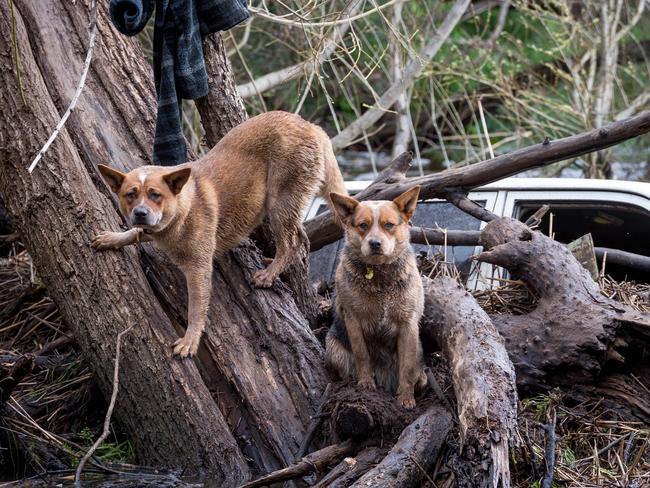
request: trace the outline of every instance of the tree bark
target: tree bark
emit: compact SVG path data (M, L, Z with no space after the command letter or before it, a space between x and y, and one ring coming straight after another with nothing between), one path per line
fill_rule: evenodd
M495 315L492 320L505 340L508 352L517 372L517 381L520 391L533 392L552 387L592 383L612 363L624 363L627 348L650 338L650 315L634 311L623 304L609 299L600 292L599 286L565 246L536 231L532 231L519 221L508 218L500 218L490 223L482 230L480 243L487 249L476 257L480 261L502 266L527 284L538 298L536 307L532 312L522 315Z
M209 92L207 96L196 100L196 106L199 111L207 145L212 148L227 132L247 119L246 111L243 101L237 92L232 69L225 52L221 35L220 33L213 33L205 38L203 44L206 68L208 75Z
M90 238L102 229L119 227L121 222L107 198L97 191L88 171L97 160L106 162L108 154L126 158L131 146L136 158L152 138L145 136L152 120L142 116L152 111L151 83L142 82L143 71L126 56L118 64L113 58L131 52L133 45L116 36L109 26L105 6L100 6L100 42L95 51L97 56L78 110L84 117L73 115L32 176L26 170L30 158L38 151L59 119L58 112L73 93L80 67L88 21L88 6L51 0L37 3L21 1L0 3L1 51L0 81L5 88L0 94L1 111L0 178L4 201L17 223L41 276L87 358L102 391L108 398L112 385L112 363L116 334L136 322L124 350L117 415L132 439L142 462L169 467L182 467L192 473L208 476L230 486L248 477L248 467L226 423L193 363L172 360L169 345L176 335L161 306L153 299L135 250L98 254L90 248ZM22 104L12 56L12 15L16 22L16 43L20 50L21 79L27 105ZM124 122L130 118L145 121L126 131ZM141 98L136 91L122 89L130 83L150 96ZM75 137L83 125L95 138ZM100 110L104 116L96 118L88 116ZM59 38L61 31L77 36Z
M650 132L650 111L646 111L625 120L613 122L601 128L554 141L547 141L468 166L456 168L424 176L404 179L400 182L375 180L371 186L354 196L360 200L375 199L392 199L415 185L421 185L420 199L442 198L451 190L460 190L466 192L477 187L521 172L531 168L544 166L608 147L645 133ZM342 232L329 211L321 214L305 223L305 229L309 238L312 252L342 237Z

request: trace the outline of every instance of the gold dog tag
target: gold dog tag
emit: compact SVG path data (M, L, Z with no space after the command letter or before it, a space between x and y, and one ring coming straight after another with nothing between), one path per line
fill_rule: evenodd
M374 274L374 269L371 267L367 267L366 271L365 278L369 280L373 278Z

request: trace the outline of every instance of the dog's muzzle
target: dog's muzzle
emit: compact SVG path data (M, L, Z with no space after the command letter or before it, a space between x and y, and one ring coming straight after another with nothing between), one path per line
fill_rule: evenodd
M369 246L370 252L373 255L383 255L381 241L377 240L372 240L368 242Z
M138 206L133 209L131 213L131 218L132 224L136 226L141 225L145 226L152 225L152 216L150 211L147 207L143 206Z

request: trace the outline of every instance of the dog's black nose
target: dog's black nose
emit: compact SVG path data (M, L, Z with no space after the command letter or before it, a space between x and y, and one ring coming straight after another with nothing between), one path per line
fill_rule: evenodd
M133 212L135 217L146 217L148 214L148 209L145 207L141 207L143 206L139 207L136 207Z
M369 243L371 249L374 250L379 250L381 247L381 242L378 240L370 240Z

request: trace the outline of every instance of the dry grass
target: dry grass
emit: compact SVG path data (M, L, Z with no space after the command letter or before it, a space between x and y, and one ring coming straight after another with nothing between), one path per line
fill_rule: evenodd
M554 486L563 486L577 488L606 487L650 487L650 427L639 420L627 419L609 408L599 398L587 398L579 402L556 391L550 394L526 399L521 402L519 425L519 446L512 451L512 467L515 486L528 487L537 487L545 469L544 452L546 443L545 432L540 423L547 423L553 412L557 415L556 433L557 439L555 454Z
M56 307L36 278L28 254L18 244L0 263L0 386L5 385L12 367L23 356L35 357L33 369L22 378L6 402L0 424L0 443L7 447L0 457L4 474L11 477L35 471L40 473L73 465L85 451L101 418L103 400L94 387L90 371L78 353L73 340ZM122 444L121 452L134 455L129 445ZM120 459L120 453L112 452L109 458ZM48 351L38 356L44 346Z

